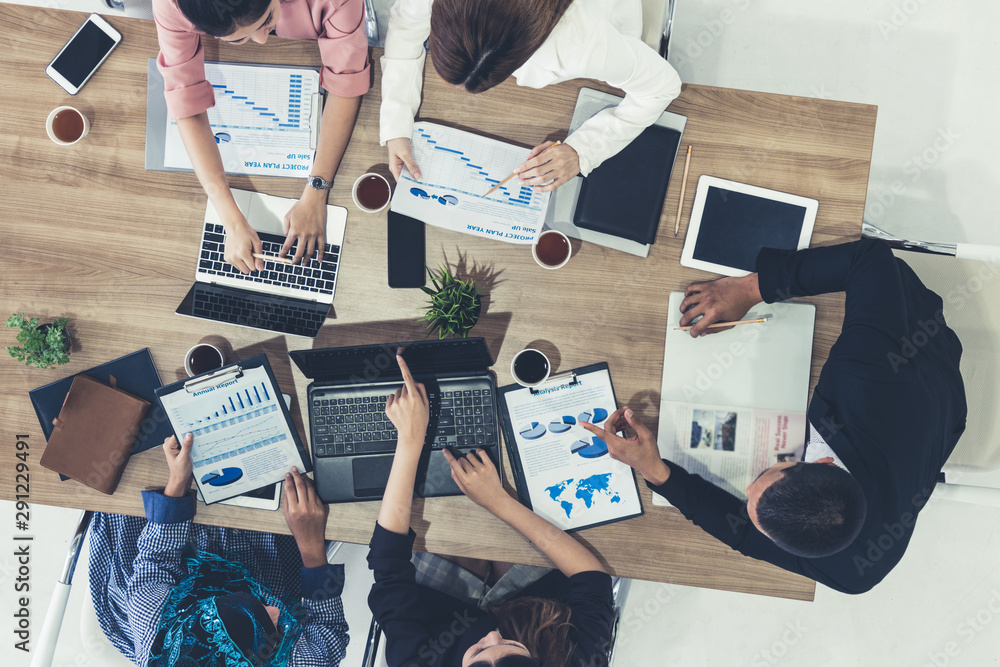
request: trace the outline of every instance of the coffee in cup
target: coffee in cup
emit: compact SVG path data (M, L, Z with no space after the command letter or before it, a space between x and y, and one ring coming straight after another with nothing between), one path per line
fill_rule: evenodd
M532 254L536 262L545 269L559 269L567 263L571 255L571 247L568 237L561 232L554 230L545 230L538 236L532 248Z
M388 205L391 197L391 188L386 178L376 173L365 173L355 181L352 191L352 197L356 206L363 211L371 213L379 212Z
M84 137L89 131L89 123L84 115L78 110L69 106L61 106L50 112L46 122L46 131L51 140L60 145L72 145Z
M517 383L527 387L533 387L545 381L550 373L550 364L548 358L541 352L531 348L527 348L518 353L511 362L511 374Z
M187 352L185 359L185 372L191 377L212 371L222 367L225 363L223 353L216 347L210 344L206 344L202 343L194 346Z

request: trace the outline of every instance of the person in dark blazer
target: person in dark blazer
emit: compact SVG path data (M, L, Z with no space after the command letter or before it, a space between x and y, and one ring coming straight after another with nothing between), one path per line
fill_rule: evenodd
M700 527L735 550L808 577L838 591L855 594L868 591L883 580L904 555L918 515L932 493L941 470L964 430L967 408L960 369L961 342L944 320L941 297L925 287L905 262L894 257L889 247L880 241L864 240L847 244L796 251L761 250L754 274L689 285L682 306L681 326L694 323L691 336L705 335L713 322L740 320L754 304L840 291L847 293L843 328L822 370L808 410L809 433L803 461L781 462L766 470L748 488L745 502L659 456L655 438L627 406L611 416L606 423L631 426L636 435L626 439L589 424L584 426L607 441L612 458L628 463L642 474L649 486Z

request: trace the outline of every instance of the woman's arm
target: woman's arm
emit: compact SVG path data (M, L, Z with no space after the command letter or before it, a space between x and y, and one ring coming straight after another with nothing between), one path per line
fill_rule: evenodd
M570 577L581 572L591 571L606 572L601 562L582 545L563 531L522 505L503 490L495 466L483 450L476 450L464 457L457 459L446 449L444 453L452 468L452 477L466 496L513 527L547 556L565 576Z
M248 223L236 203L231 193L220 154L208 120L207 111L194 116L178 119L177 126L193 168L202 186L222 220L226 233L225 260L244 273L264 268L263 260L252 257L254 253L261 253L261 243L257 234Z
M417 467L424 443L429 416L429 405L424 385L415 382L402 356L397 354L397 360L405 383L386 401L386 413L398 431L398 442L386 489L380 508L378 523L387 530L399 534L409 533L411 507Z
M317 149L310 175L333 181L352 135L362 97L340 97L329 93L324 107ZM317 261L322 261L326 239L325 232L327 217L327 202L329 190L315 190L307 181L302 196L285 216L284 229L287 238L279 254L284 257L295 241L299 240L293 260L296 264L303 258L315 257Z

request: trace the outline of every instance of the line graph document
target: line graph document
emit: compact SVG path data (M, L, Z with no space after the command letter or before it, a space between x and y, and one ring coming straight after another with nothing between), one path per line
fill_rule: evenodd
M320 116L319 73L310 69L215 63L207 62L205 66L206 78L212 86L215 94L215 106L208 110L208 118L227 173L279 176L307 177L313 158L313 125L317 123ZM164 167L193 169L175 121L168 117L164 145Z
M217 386L211 386L189 393L183 390L159 397L176 433L181 437L190 432L194 439L191 452L194 478L207 504L222 500L280 481L293 465L305 469L286 419L278 404L282 397L274 389L265 368L245 368L242 376Z
M417 122L411 140L412 156L421 169L422 181L417 181L404 169L392 198L391 207L395 211L445 229L521 244L533 243L543 224L550 194L538 192L512 179L487 197L483 196L485 192L511 174L514 168L524 162L531 150L429 122Z

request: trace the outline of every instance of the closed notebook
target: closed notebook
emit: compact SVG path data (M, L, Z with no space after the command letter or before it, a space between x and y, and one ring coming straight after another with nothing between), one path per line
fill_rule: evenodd
M129 456L131 448L150 403L115 387L104 384L86 375L79 375L74 378L40 461L41 465L107 494L114 492Z
M585 178L581 187L573 223L578 227L608 234L645 244L652 244L656 236L670 176L681 138L679 131L656 125L648 127L624 149L604 162Z

